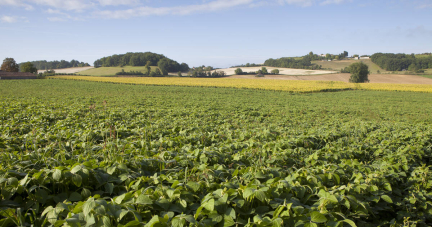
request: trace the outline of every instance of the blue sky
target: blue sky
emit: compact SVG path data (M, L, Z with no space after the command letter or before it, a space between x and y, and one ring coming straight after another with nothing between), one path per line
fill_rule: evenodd
M410 53L432 52L432 0L0 0L0 60L11 56L18 62L38 60L70 60L74 59L91 63L101 57L129 52L156 52L178 61L187 63L191 66L206 65L222 67L245 63L261 63L270 58L305 55L310 51L319 54L337 54L346 50L351 54L372 54L377 52Z

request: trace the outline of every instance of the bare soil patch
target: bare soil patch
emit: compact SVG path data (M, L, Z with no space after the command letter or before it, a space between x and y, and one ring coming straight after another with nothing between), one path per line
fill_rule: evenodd
M273 69L278 69L281 75L318 75L325 74L338 73L335 71L318 70L300 69L285 68L271 67L266 67L268 72L270 73ZM238 67L244 72L255 72L261 69L263 67ZM227 68L225 69L217 69L217 71L223 71L228 75L234 75L237 68Z
M267 75L264 77L256 77L252 75L237 75L231 76L228 78L258 79L267 79L290 80L308 80L331 81L336 81L349 82L350 74L343 73L345 74L338 73L340 74L313 75L309 76L295 76L273 75ZM432 79L427 78L419 76L411 75L386 74L385 74L370 74L369 77L370 83L382 83L405 84L432 84Z

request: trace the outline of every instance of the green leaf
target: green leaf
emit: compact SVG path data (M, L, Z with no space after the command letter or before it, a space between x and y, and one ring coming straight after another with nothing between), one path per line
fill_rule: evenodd
M55 181L60 181L62 175L62 171L58 169L56 169L53 174L52 176Z
M78 187L80 187L82 183L82 177L80 175L76 174L75 173L72 177L72 180L74 184Z
M111 175L115 172L116 168L115 166L111 166L113 167L109 167L107 170L107 173Z
M86 216L88 216L93 209L97 206L96 202L92 199L84 203L83 208L83 214Z
M81 195L79 193L75 192L71 193L71 194L69 198L69 201L73 202L77 202L82 200L83 199Z
M136 199L136 203L138 204L145 205L149 205L153 204L153 202L149 197L149 196L142 194Z
M187 187L188 186L195 192L197 192L200 188L200 184L195 182L190 181L187 183Z
M387 195L382 195L381 198L388 203L393 203L392 199Z
M215 200L214 199L210 199L212 200L207 201L203 206L206 210L211 211L215 210L214 209Z
M83 198L87 198L91 196L91 191L89 189L83 188L82 192L81 193L81 194Z
M343 220L342 221L342 222L346 222L348 224L352 227L357 227L355 223L351 220L347 219Z
M317 211L315 211L311 213L311 221L318 223L323 223L327 221L327 219L324 215Z
M79 165L75 166L72 170L69 171L74 174L78 172L82 169L81 165Z
M224 227L228 227L232 226L236 224L232 217L230 216L224 215Z
M178 218L180 217L176 217L172 219L172 227L184 227L186 223L186 220L184 219Z
M112 183L108 183L104 185L105 189L105 192L111 195L113 193L114 189L114 184Z
M260 190L256 190L258 191L254 191L256 192L254 193L257 199L258 199L262 202L266 202L265 201L267 198L266 194L264 194L266 193Z
M387 191L392 191L392 188L390 183L386 183L385 182L384 187Z
M309 223L304 224L304 227L318 227L318 225L314 223L309 222Z

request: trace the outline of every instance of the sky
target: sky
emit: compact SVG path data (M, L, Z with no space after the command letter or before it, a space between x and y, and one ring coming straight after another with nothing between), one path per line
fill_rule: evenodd
M248 63L262 63L269 58L301 56L312 51L316 54L338 54L346 50L351 54L369 55L377 52L390 53L417 53L432 52L432 0L0 0L0 60L10 56L19 63L38 60L77 60L91 63L102 57L130 52L152 52L162 54L179 62L184 62L192 66L209 65L215 67L225 67Z

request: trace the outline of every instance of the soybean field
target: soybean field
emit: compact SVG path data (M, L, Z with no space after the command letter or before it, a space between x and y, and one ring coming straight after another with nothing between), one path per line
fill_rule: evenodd
M139 85L67 80L0 81L0 226L224 226L291 226L306 227L329 226L432 226L432 93L354 90L297 94L281 91L228 88Z

